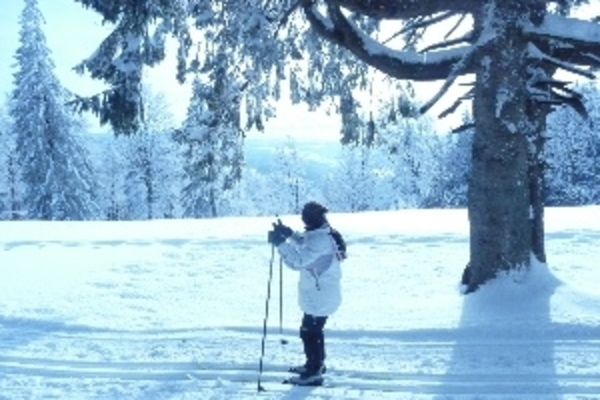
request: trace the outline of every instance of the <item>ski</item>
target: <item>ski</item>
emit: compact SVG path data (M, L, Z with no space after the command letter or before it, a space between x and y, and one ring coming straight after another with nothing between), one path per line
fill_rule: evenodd
M292 377L293 378L289 378L282 381L282 384L297 386L317 387L322 386L324 385L324 381L322 378L318 380L312 381L314 382L299 382L295 379Z
M295 374L301 374L305 372L306 371L306 367L302 366L294 366L289 368L288 368L287 372ZM321 375L322 374L325 374L327 371L327 367L324 365L323 365L320 370Z

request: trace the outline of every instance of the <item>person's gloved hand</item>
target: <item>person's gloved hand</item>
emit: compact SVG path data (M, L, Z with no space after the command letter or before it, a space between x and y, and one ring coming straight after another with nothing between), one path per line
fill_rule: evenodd
M277 223L273 223L274 231L279 233L281 235L286 239L290 237L293 233L293 230L289 227L283 224L281 220L279 219L278 218Z
M268 239L269 243L273 244L274 246L278 246L285 241L289 237L293 234L293 230L289 227L283 224L279 218L277 223L273 223L273 230L269 232Z
M280 231L276 230L272 230L274 231L269 231L268 238L269 243L270 243L276 247L286 241L286 238Z

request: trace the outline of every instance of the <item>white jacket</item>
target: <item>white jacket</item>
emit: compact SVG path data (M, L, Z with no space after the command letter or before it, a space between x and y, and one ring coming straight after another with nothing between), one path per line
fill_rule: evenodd
M341 303L341 272L340 263L337 256L337 246L334 239L330 234L331 227L327 223L321 228L300 233L296 232L285 242L278 246L278 250L285 264L292 269L300 271L298 287L298 299L300 308L304 313L315 316L329 316L337 310Z

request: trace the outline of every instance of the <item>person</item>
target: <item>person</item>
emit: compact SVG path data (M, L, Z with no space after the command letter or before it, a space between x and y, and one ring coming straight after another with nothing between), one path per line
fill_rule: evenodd
M301 217L305 227L305 232L295 232L279 220L270 235L270 241L277 249L285 265L294 270L299 271L298 292L298 303L303 314L300 330L300 334L306 359L304 365L290 368L289 372L299 374L289 380L292 384L305 385L321 385L323 380L322 374L326 372L325 361L325 343L323 330L327 320L341 305L341 273L340 262L346 258L346 245L341 234L332 228L326 218L327 208L312 200L303 206Z

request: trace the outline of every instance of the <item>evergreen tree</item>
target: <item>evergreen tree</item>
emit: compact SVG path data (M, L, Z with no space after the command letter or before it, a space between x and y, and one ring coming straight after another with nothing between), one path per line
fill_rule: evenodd
M442 164L443 170L443 182L441 190L441 196L443 200L443 205L447 207L466 207L469 179L471 168L471 153L474 130L470 128L464 130L446 135ZM472 125L472 117L468 114L464 114L462 120L465 127Z
M144 105L146 116L140 130L134 134L125 138L126 166L125 192L127 201L127 219L145 219L170 218L175 216L178 205L175 197L176 173L177 169L176 160L176 146L172 138L173 120L164 97L153 93L147 86L142 91L144 98Z
M11 124L9 116L4 104L0 104L0 219L11 219L17 216L12 213L18 211L17 201L16 197L18 181L15 168L14 145L14 136L11 131Z
M600 123L600 90L595 84L587 84L578 86L578 91L585 95L585 104L589 115L589 119L584 119L572 110L567 108L561 108L549 116L547 132L546 157L549 166L546 172L546 204L568 206L590 204L598 204L600 199L600 133L597 128Z
M12 94L10 113L14 121L14 130L16 137L15 151L24 187L23 208L29 218L49 220L72 220L87 219L95 216L97 209L93 195L93 171L88 160L88 155L80 143L77 130L80 126L65 104L68 99L67 93L54 74L54 65L42 30L43 18L38 8L37 0L26 0L24 9L20 17L19 46L15 55L17 70L14 77L15 88Z
M443 181L442 159L443 157L441 137L435 131L431 119L424 116L419 117L415 114L401 118L389 118L395 113L386 109L399 107L399 105L392 104L384 109L383 115L379 116L379 136L377 143L388 156L388 164L391 175L389 180L395 208L406 207L438 207L442 205L441 188Z
M344 212L357 212L366 211L375 208L376 198L376 175L373 170L371 163L371 156L374 148L352 144L348 144L343 147L339 159L339 163L329 176L324 184L323 191L325 197L332 210Z
M271 179L267 175L263 174L252 168L244 167L242 177L234 189L228 192L229 201L226 210L228 215L263 216L272 216L279 212L279 206L272 197L273 188Z
M127 151L129 142L127 137L122 135L118 136L111 133L94 134L86 143L90 153L94 155L92 159L98 182L98 204L100 208L100 214L101 218L111 220L122 220L128 218L128 204L126 194L126 182L128 162L128 158Z
M187 217L215 217L220 215L220 207L227 208L228 192L233 189L240 178L243 164L242 137L239 116L239 89L233 80L226 77L226 59L221 58L215 61L222 64L210 78L211 84L204 83L199 75L193 82L192 95L183 127L176 135L176 139L183 147L183 173L185 182L182 191L183 215Z
M269 177L271 184L271 197L277 206L276 213L283 214L297 214L301 212L301 208L308 197L308 191L305 165L298 151L297 145L294 139L288 136L282 144L275 149L275 156L273 160L272 172Z

